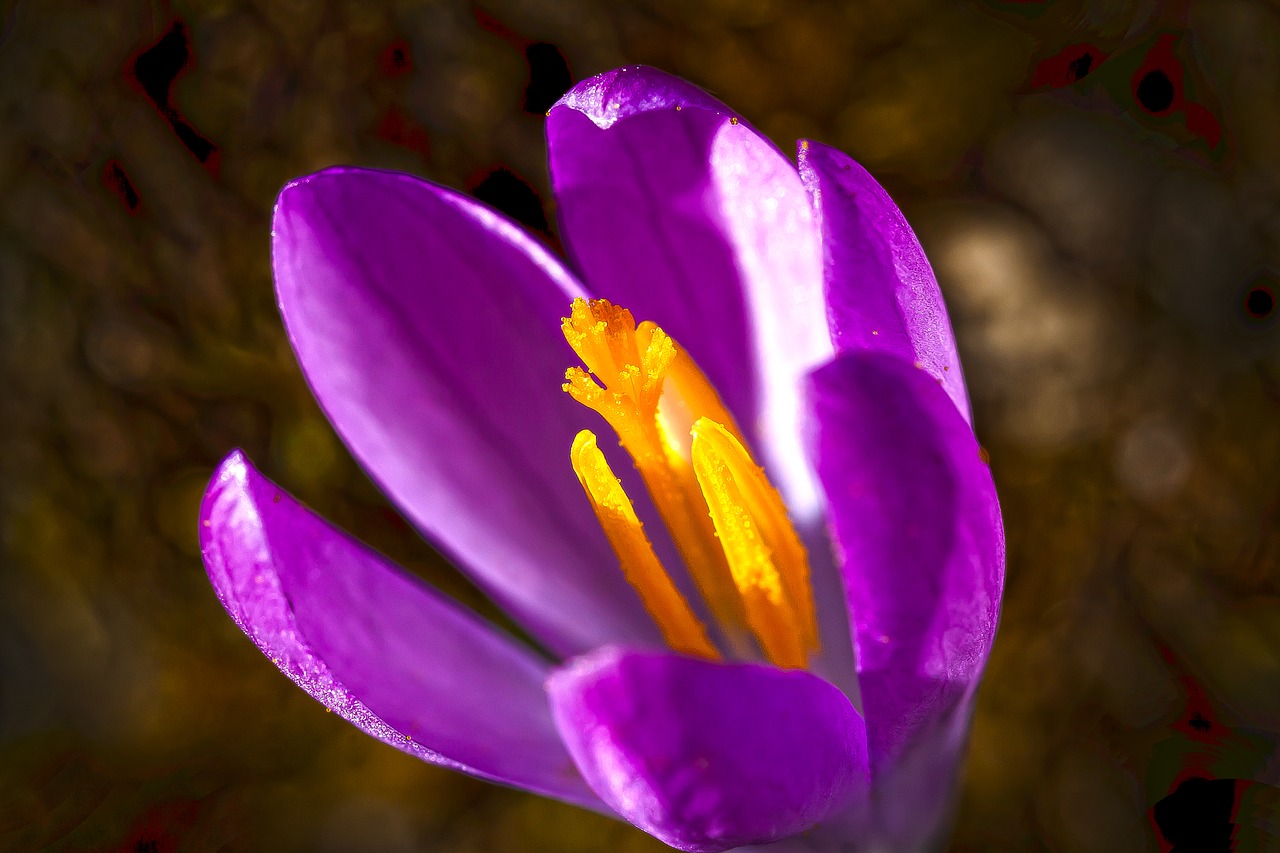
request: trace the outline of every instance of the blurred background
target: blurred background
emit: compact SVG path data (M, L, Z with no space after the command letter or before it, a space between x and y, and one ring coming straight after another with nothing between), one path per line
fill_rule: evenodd
M1276 850L1280 808L1280 362L1280 4L1272 0L1155 3L1142 0L386 0L212 0L208 2L7 0L0 26L0 850L659 851L660 844L621 824L422 764L359 733L281 677L225 615L206 581L195 538L196 505L212 466L236 445L314 509L487 615L494 610L416 537L354 464L310 399L275 312L269 269L269 206L285 180L337 162L400 169L470 191L556 241L542 136L543 112L572 81L624 63L653 63L710 89L789 150L804 135L846 148L886 184L922 237L951 307L983 443L989 449L1006 516L1010 558L1003 622L980 699L953 842L955 850Z

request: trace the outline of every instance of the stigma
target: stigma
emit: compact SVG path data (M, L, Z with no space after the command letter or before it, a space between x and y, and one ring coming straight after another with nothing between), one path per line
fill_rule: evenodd
M657 556L632 503L588 429L577 434L569 458L625 575L672 649L701 657L749 656L752 641L767 660L782 668L803 668L819 645L807 556L781 498L752 456L740 431L706 376L672 338L650 321L637 325L630 311L606 301L577 298L562 323L562 333L583 364L566 370L564 389L575 400L601 415L631 458L716 625L724 650L720 650Z

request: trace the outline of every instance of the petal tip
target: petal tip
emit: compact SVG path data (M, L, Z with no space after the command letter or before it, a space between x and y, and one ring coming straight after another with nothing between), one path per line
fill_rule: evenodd
M212 471L209 482L206 487L199 514L202 529L209 527L214 503L219 495L231 487L238 486L243 488L253 467L252 463L241 449L237 448L229 452Z
M669 73L644 65L630 65L607 71L581 81L564 94L547 114L553 120L562 107L581 113L602 129L607 129L620 119L657 109L690 107L728 113L728 108L701 88Z
M353 166L337 165L326 168L294 178L285 183L277 195L275 207L276 211L290 206L301 196L318 184L322 184L334 178L339 178L353 172L366 171Z
M258 540L261 527L262 509L261 502L264 489L273 490L272 494L283 494L276 485L261 474L243 450L236 448L227 454L212 472L201 501L198 516L198 539L205 566L216 588L221 590L219 576L225 569L227 547L247 548Z
M316 204L323 202L332 193L342 193L355 182L369 183L390 180L408 180L430 185L427 181L409 173L349 165L333 165L288 181L278 193L273 210L272 235L276 236L281 225L297 214L308 218Z
M241 448L234 448L223 458L215 469L215 478L222 480L232 478L243 479L247 470L253 468L252 462Z
M205 556L208 569L210 555L209 550L227 513L228 501L236 503L248 497L251 476L260 476L247 456L241 449L237 448L229 452L214 469L204 492L198 514L198 534L202 552Z

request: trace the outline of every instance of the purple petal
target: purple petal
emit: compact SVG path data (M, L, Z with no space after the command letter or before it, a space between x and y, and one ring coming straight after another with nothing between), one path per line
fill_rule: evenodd
M829 518L847 588L872 767L878 777L924 728L935 728L942 717L954 713L982 673L996 629L1004 572L1003 530L993 480L973 433L935 377L884 353L849 350L811 376L815 463L829 503Z
M582 289L547 252L510 222L471 199L407 175L337 168L299 180L283 189L276 208L273 237L274 269L281 309L296 354L323 409L360 462L426 535L447 553L526 629L557 653L572 654L611 641L658 643L656 629L625 582L568 462L573 437L591 415L561 390L565 368L577 360L561 335L558 324Z
M817 142L801 141L798 153L799 172L813 200L822 236L829 318L834 342L839 349L872 349L890 353L910 363L919 363L940 381L966 421L972 421L967 392L946 307L933 271L913 231L894 202L870 174L846 154Z
M556 726L591 788L623 817L673 847L689 851L720 851L739 845L772 841L803 831L846 804L867 785L865 735L861 719L847 698L836 688L806 671L784 671L756 664L725 664L667 654L604 648L555 671L547 685Z
M207 571L220 600L237 624L282 671L320 702L374 737L426 761L597 809L602 807L583 782L556 734L543 688L548 665L532 653L307 511L260 474L238 450L225 459L210 482L200 512L201 545Z
M801 377L832 354L822 292L820 243L809 199L793 165L772 144L703 90L651 68L628 67L587 80L572 89L549 114L547 130L551 176L559 207L562 233L593 292L629 307L638 319L653 320L686 348L711 379L744 429L755 433L767 467L795 511L804 517L817 508L817 491L801 449L799 422Z

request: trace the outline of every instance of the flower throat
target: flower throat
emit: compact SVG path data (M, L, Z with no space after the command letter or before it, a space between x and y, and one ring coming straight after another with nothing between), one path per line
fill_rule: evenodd
M739 430L705 375L668 335L650 321L637 325L630 311L606 301L576 298L561 326L565 338L587 368L569 367L564 388L575 400L602 415L630 456L710 611L726 638L741 638L749 631L771 663L784 668L803 668L819 646L807 557L780 497L746 448ZM707 632L658 559L629 498L604 457L591 430L581 430L573 442L570 461L626 576L672 649L713 659L721 656Z

